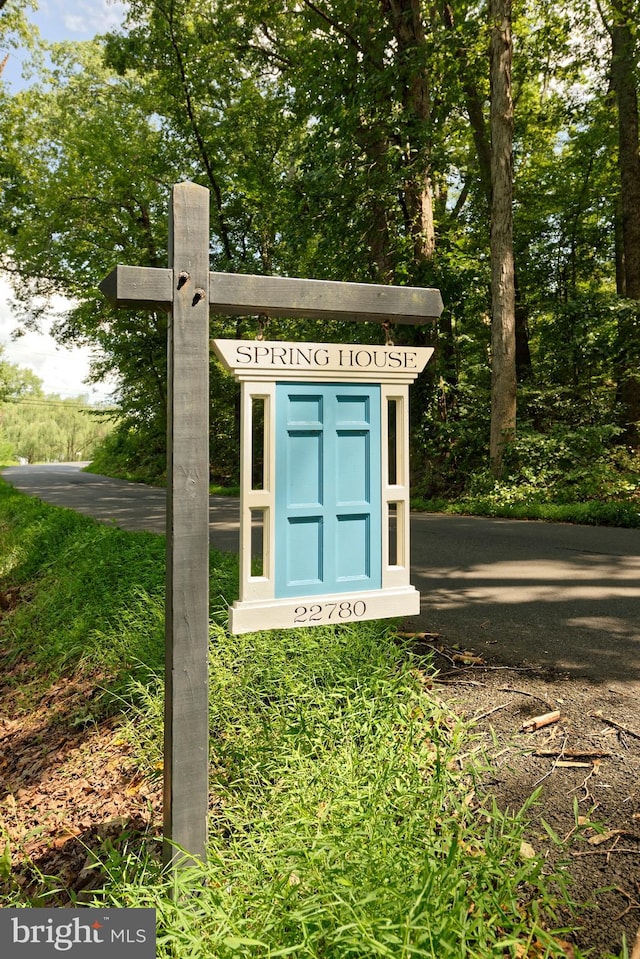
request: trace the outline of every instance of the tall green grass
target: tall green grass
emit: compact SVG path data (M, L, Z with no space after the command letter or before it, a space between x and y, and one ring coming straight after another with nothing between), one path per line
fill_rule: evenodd
M535 941L538 955L564 955L561 947L542 929L542 913L549 920L556 890L539 863L519 856L527 811L506 815L476 793L472 769L459 770L456 760L470 733L451 712L424 691L408 650L399 645L393 629L378 622L353 626L230 637L215 623L211 635L211 807L209 865L178 877L178 896L171 902L170 885L150 859L143 864L131 859L105 894L104 903L155 905L162 917L161 955L181 957L292 956L301 957L479 957L525 955ZM161 713L157 691L138 698L133 730L151 769L158 760Z
M417 498L411 500L412 508L419 511L506 518L526 520L537 520L556 523L569 523L582 525L636 528L640 527L640 507L637 500L602 502L596 501L561 503L537 502L524 496L522 500L512 501L499 495L479 496L466 496L453 500L436 499L428 500Z
M100 869L109 877L93 902L111 906L153 906L158 914L158 956L178 959L292 956L313 959L446 957L563 956L562 947L546 929L563 894L556 878L545 875L541 861L519 855L527 811L505 815L476 790L473 768L460 769L456 758L468 745L470 730L423 686L410 650L399 642L392 624L378 623L228 636L223 606L234 594L237 571L234 558L212 557L210 654L211 800L208 864L171 876L163 875L157 842L151 838L106 847ZM147 534L124 533L22 497L0 484L0 587L20 583L30 600L1 622L11 649L30 656L40 671L93 669L99 662L122 684L130 677L122 715L142 767L154 776L162 755L162 540Z
M148 532L131 533L23 495L0 481L0 589L14 583L21 587L23 601L3 624L3 630L16 654L27 655L38 668L48 673L77 668L99 670L115 681L130 681L132 670L161 671L164 655L164 605L165 539ZM229 591L235 581L236 564L233 557L213 553L211 566L219 590Z

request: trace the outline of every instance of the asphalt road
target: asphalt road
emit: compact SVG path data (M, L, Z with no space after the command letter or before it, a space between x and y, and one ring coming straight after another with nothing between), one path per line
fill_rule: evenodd
M640 531L622 529L413 513L411 519L412 553L412 581L422 594L421 615L407 625L441 635L443 642L473 650L494 665L533 664L592 683L617 683L640 691ZM13 486L41 499L129 529L164 532L165 492L161 490L81 472L78 464L12 467L2 473ZM220 550L238 550L238 500L212 496L210 508L210 544Z

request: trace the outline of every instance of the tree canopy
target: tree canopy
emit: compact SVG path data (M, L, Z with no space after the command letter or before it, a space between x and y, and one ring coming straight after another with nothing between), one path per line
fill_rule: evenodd
M492 173L504 111L496 96L496 16L508 19L513 46L508 78L513 112L511 142L505 144L512 216L513 358L517 380L517 425L510 426L503 473L531 461L532 442L550 451L558 431L636 450L639 438L640 162L638 155L638 38L631 0L572 0L568 4L451 0L428 5L416 0L131 0L127 21L118 32L83 43L48 45L49 60L35 58L36 83L12 95L0 85L0 267L11 276L27 323L36 324L49 295L61 292L76 304L57 325L56 334L64 342L90 343L101 353L94 374L110 371L120 377L121 441L161 460L164 438L165 316L112 311L95 291L98 283L116 264L165 265L167 205L171 183L190 178L211 190L211 267L215 270L438 286L446 306L437 328L397 329L394 336L436 346L436 359L415 389L412 416L413 461L425 496L460 489L487 464L497 301L492 295L491 223L505 187ZM212 365L212 474L226 480L236 472L235 387ZM269 333L306 338L376 338L380 330L314 329L309 323L272 321ZM217 319L211 332L254 336L258 320ZM16 28L0 10L0 39Z

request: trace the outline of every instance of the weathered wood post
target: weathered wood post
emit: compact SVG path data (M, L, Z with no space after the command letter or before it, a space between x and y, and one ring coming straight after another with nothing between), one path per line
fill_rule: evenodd
M171 197L169 270L118 266L99 287L115 306L168 308L168 394L165 646L164 800L164 857L166 865L206 859L208 796L208 586L209 530L209 450L208 445L209 371L209 190L190 182L174 185Z
M165 863L173 862L182 855L172 842L202 861L206 859L208 792L209 473L209 192L204 188L188 183L173 187L169 241L169 261L173 271L173 307L168 317L167 531L165 677L164 810Z

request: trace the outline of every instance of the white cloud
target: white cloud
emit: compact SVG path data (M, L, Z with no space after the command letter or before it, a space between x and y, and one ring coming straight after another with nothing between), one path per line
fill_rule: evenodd
M34 19L38 22L43 36L48 39L62 39L64 34L69 39L86 39L118 27L123 23L128 5L124 0L76 0L73 4L60 0L45 0L39 4L39 12Z
M97 34L102 33L120 26L124 19L127 5L119 0L76 0L72 11L69 10L69 4L62 2L56 2L55 6L62 17L65 27L71 32L92 37Z
M68 348L59 346L49 333L52 320L43 319L43 333L28 332L14 341L10 338L17 325L16 319L10 307L11 291L6 280L0 277L0 342L3 358L14 364L31 369L42 380L45 393L59 395L64 398L84 395L97 402L108 399L114 388L114 383L88 385L84 382L88 376L91 351L87 348ZM69 303L59 296L52 305L55 312L63 311Z
M120 26L124 18L127 6L119 0L80 0L80 3L76 0L74 13L70 12L67 4L61 2L60 6L64 11L65 25L68 29L77 33L84 33L90 36L112 30Z

